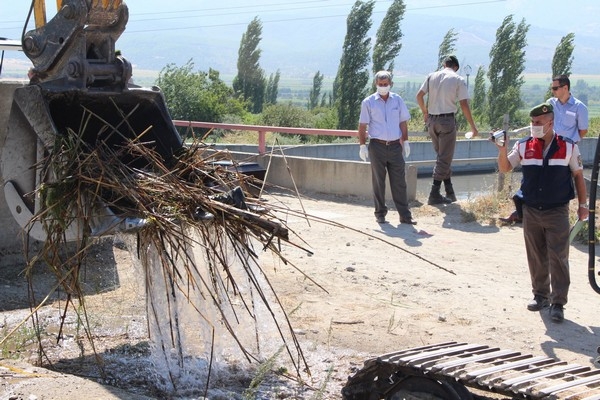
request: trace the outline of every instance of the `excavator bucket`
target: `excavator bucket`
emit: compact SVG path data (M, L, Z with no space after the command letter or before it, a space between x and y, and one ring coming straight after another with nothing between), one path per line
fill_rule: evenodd
M46 23L43 1L35 0L36 28L25 33L22 39L22 49L35 66L30 71L30 85L15 89L4 142L0 144L0 164L7 204L15 220L35 239L45 240L46 234L39 223L32 223L32 218L44 207L35 190L52 178L43 173L42 162L53 150L58 138L67 135L77 135L85 144L86 148L93 149L100 143L119 150L128 141L138 142L160 156L166 165L182 147L183 143L170 118L163 95L157 87L147 89L131 86L132 67L130 63L115 50L115 43L125 28L128 17L128 9L123 1L59 0L56 16ZM135 220L136 216L118 215L107 206L94 204L89 206L96 214L91 220L103 219L91 233L98 235L109 233L114 226L124 222L126 227L136 226L130 218ZM149 161L143 155L120 152L119 161L130 168L143 169ZM74 226L68 233L70 240L80 237L82 227Z
M30 236L43 241L46 235L39 225L29 226L31 219L42 207L39 197L34 195L34 191L47 177L42 176L41 165L43 158L53 149L58 135L78 135L92 150L99 141L116 149L122 148L127 141L137 141L161 156L166 165L182 147L182 141L171 121L161 92L156 89L133 89L114 94L99 92L75 90L62 91L46 90L38 85L31 85L15 90L5 140L0 158L6 200L13 216L22 228L28 228ZM148 162L143 156L122 153L120 161L131 168L144 169ZM76 229L70 233L75 237L80 233Z

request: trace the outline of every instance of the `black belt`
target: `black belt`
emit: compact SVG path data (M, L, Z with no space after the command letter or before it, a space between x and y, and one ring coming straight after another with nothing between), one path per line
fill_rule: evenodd
M441 114L436 114L438 115L429 114L429 116L438 117L454 117L455 113L445 113Z
M556 204L538 204L534 205L526 204L525 205L531 208L534 208L541 211L548 210L556 208L566 206L564 205L568 205L568 203L560 203Z
M397 143L399 144L400 143L400 139L394 139L396 140L387 141L373 138L369 138L370 141L380 143L386 145L386 146L389 145Z

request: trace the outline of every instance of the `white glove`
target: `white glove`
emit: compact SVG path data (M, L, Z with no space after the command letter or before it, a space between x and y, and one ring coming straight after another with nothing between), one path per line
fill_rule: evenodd
M359 156L362 160L362 161L366 162L368 157L368 153L367 146L365 145L360 145L359 150Z
M402 143L403 151L403 155L405 159L409 157L410 153L410 146L408 140L404 140Z

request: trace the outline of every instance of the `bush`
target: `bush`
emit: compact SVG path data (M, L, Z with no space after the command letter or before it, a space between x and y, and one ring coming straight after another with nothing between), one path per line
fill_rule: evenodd
M156 82L163 92L172 119L213 122L222 122L224 115L242 115L245 111L244 103L233 96L233 90L226 85L219 77L219 72L211 69L208 73L200 71L193 72L194 64L190 59L183 67L178 67L174 64L170 64L162 69ZM179 131L183 136L191 134L185 128ZM200 134L204 134L207 130L200 130Z

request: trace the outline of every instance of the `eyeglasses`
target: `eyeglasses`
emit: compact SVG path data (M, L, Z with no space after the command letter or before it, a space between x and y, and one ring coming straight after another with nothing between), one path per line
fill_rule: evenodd
M560 85L558 86L554 86L550 88L554 91L558 90L558 89L563 87L564 86L566 85Z

